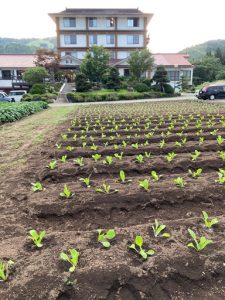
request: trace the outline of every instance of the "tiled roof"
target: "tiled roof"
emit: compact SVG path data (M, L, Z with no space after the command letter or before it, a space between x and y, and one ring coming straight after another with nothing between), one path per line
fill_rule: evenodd
M188 55L183 53L159 53L157 54L153 54L154 60L156 65L171 66L175 67L176 66L190 66L191 68L192 64L188 61Z
M49 15L53 17L53 16L62 15L85 15L83 16L92 15L97 15L102 16L111 15L115 16L120 15L138 15L136 16L144 15L148 15L148 13L145 13L140 10L136 8L125 9L113 8L109 9L107 8L103 9L89 8L82 8L78 9L70 8L66 8L66 10L62 11L59 13L50 13Z
M34 67L35 66L34 61L36 56L32 54L0 54L0 68L14 68L19 69L19 68L23 69L25 68Z

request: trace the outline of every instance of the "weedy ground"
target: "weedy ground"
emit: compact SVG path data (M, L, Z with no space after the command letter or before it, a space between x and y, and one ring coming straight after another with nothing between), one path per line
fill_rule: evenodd
M225 225L224 208L225 180L218 180L218 171L225 169L225 161L222 154L225 149L225 142L217 136L225 137L225 110L223 106L201 102L188 101L176 103L172 102L99 105L51 109L13 124L1 127L1 153L0 236L0 260L5 262L12 260L14 264L5 283L0 281L0 299L37 299L64 300L77 299L84 300L95 299L120 300L163 299L224 299L225 291ZM204 237L212 242L199 252L187 245L193 241L189 233L190 229L199 237ZM70 264L60 258L60 253L69 253L69 249L76 249L79 253L74 272L69 272ZM39 248L35 247L29 236L30 229L46 232ZM103 247L98 238L99 232L106 233L110 230L115 230L115 236L110 241L110 247ZM202 215L202 211L208 212L209 220L216 217L218 222L210 228L206 228ZM31 183L42 183L42 190L33 192ZM66 186L72 193L70 197L59 197ZM161 234L155 235L153 229L157 221L158 226L163 226ZM102 186L110 187L109 191L101 194L95 190ZM189 170L193 171L202 170L198 177L193 177ZM202 152L194 161L191 156L197 151ZM139 184L146 179L149 188L144 188ZM175 183L176 178L182 178L184 185ZM138 252L129 247L136 241ZM170 162L166 158L169 153L175 154ZM89 185L84 184L82 178L90 178ZM121 169L126 176L124 182L121 181ZM56 161L53 169L48 166L51 161ZM157 174L159 180L154 180L153 171ZM137 161L137 157L142 157L142 162ZM76 163L82 159L82 164Z

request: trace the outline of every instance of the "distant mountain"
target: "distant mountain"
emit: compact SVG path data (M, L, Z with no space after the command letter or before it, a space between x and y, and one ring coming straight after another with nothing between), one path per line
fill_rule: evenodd
M211 40L204 43L200 44L190 47L186 48L179 52L188 53L190 56L190 60L193 61L202 57L208 52L212 52L213 53L215 52L217 48L220 48L222 52L225 52L225 40L219 39L221 40Z
M56 49L56 37L48 37L50 38L39 39L35 38L25 39L3 38L0 38L0 54L32 54L36 52L36 49L41 48L52 49Z

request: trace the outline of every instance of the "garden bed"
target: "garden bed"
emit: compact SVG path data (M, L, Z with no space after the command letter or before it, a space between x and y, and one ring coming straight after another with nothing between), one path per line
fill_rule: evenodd
M30 158L31 167L21 177L20 187L16 190L10 191L10 186L2 195L5 204L5 211L11 211L11 221L4 219L1 215L1 227L0 258L4 260L12 259L15 263L8 280L0 284L0 295L2 299L50 299L54 300L77 299L137 300L144 299L223 299L225 291L225 227L224 204L225 183L219 182L218 169L225 169L225 121L224 108L219 105L195 102L191 102L169 103L164 102L123 105L103 105L80 107L73 119L65 123L64 130L60 130L54 141L50 141L45 149ZM69 265L59 258L60 253L72 248L78 249L80 256L75 272L68 272ZM128 247L134 240L136 235L141 235L144 240L143 249L154 249L154 255L144 259ZM214 242L199 252L186 245L193 240L187 230L192 229L198 237L203 236ZM42 249L36 249L26 235L31 228L38 230L47 230ZM117 235L111 242L111 247L106 250L98 240L97 229L109 230L114 229ZM166 226L165 232L169 233L170 237L154 236L152 228L156 219ZM206 211L210 218L217 218L219 222L210 229L206 229L202 216L202 211ZM67 199L58 195L63 192L65 184L74 195ZM31 182L41 182L43 190L36 192L31 191ZM104 183L110 187L109 193L96 192ZM201 168L203 172L194 179L188 170L194 171ZM175 180L179 177L183 178L185 186L176 186ZM90 176L90 188L79 179ZM147 179L150 186L145 190L139 183ZM126 175L125 183L121 183L120 170L124 171ZM156 182L150 173L154 170L160 177ZM167 157L172 151L176 154L170 162ZM49 163L55 161L54 168L49 169ZM15 184L17 178L11 178L11 185ZM195 156L195 149L201 153ZM102 155L97 160L96 154Z

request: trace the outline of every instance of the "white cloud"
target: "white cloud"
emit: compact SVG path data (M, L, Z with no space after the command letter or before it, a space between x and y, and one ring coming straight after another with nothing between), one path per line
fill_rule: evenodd
M155 13L149 27L150 39L149 47L154 52L174 52L179 51L186 47L212 39L225 39L225 17L224 19L225 4L225 0L190 0L186 1L178 0L131 0L127 1L115 0L112 3L100 0L85 0L81 1L69 0L22 0L18 1L14 0L6 0L1 5L0 32L0 37L13 37L17 38L28 37L45 37L55 35L55 25L48 15L49 12L57 12L66 8L85 7L91 8L96 7L100 8L111 7L138 7L145 11Z

